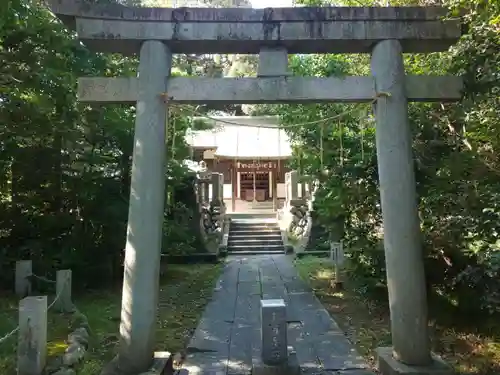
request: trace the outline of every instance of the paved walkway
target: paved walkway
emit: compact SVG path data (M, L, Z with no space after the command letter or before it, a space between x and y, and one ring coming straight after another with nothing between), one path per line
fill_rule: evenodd
M187 349L187 354L181 375L250 375L251 369L252 357L260 357L260 299L283 298L287 304L288 336L288 344L295 350L303 374L330 375L341 372L346 375L369 375L366 364L306 284L299 278L290 258L284 255L262 255L247 257L240 256L229 259L216 287L211 301L208 305Z

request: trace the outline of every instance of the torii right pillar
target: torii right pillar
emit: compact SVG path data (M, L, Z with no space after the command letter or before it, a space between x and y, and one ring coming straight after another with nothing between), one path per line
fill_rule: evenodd
M409 122L402 48L398 40L384 40L375 45L371 58L371 68L378 96L375 109L376 123L376 142L382 213L383 217L385 258L391 321L392 347L377 348L379 370L383 375L406 374L418 375L437 374L451 374L451 368L431 353L428 331L428 314L422 243L420 229L412 147L412 136Z

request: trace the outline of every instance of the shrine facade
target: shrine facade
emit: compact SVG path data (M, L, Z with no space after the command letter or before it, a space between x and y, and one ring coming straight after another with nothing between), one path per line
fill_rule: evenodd
M201 119L212 124L212 128L207 130L188 131L186 135L186 141L192 148L193 160L199 162L204 161L209 171L222 173L224 177L223 195L227 208L231 211L236 212L251 208L262 209L278 209L285 198L285 173L290 170L287 166L287 160L291 157L292 153L289 140L284 130L278 127L278 119L270 116L238 116L234 117L213 117L209 120Z

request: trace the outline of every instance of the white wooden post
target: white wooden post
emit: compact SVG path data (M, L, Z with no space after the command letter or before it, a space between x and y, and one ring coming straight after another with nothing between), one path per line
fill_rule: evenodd
M334 263L335 269L335 275L334 286L341 288L343 284L343 273L344 257L343 242L342 241L338 242L330 242L330 260Z
M22 260L16 262L15 277L15 294L21 298L28 296L31 292L32 287L31 285L31 281L29 278L32 274L32 260Z
M17 360L17 375L41 375L44 369L46 363L47 349L47 296L37 296L35 297L27 297L21 300L19 304L19 330Z

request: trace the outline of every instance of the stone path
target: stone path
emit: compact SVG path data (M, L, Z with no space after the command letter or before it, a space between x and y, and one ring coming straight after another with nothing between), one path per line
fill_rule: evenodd
M252 359L260 357L260 299L283 298L287 304L288 344L295 350L303 374L330 375L337 373L348 375L370 375L366 364L309 288L299 277L290 259L285 255L260 255L247 257L234 257L229 260L216 286L212 300L207 306L203 316L187 348L187 355L182 369L179 373L183 375L250 375Z

